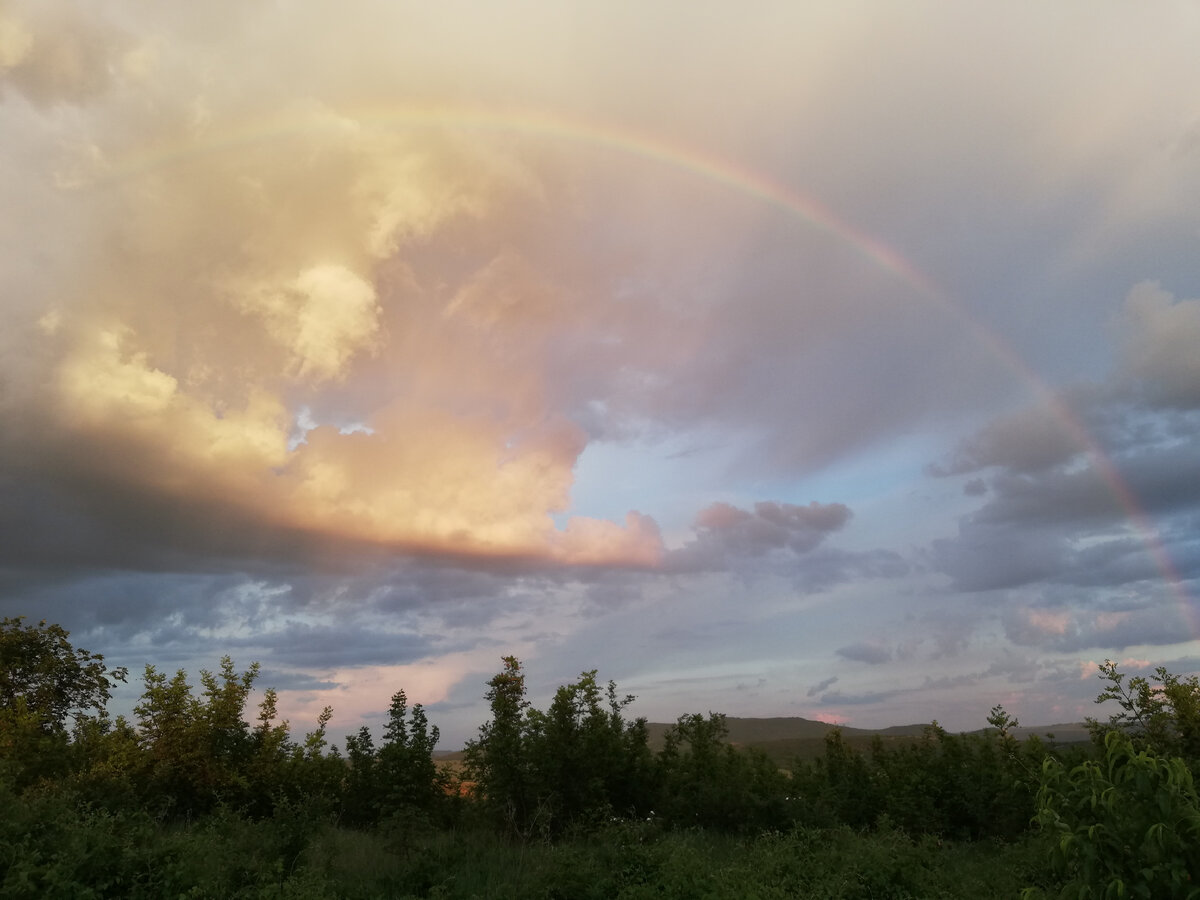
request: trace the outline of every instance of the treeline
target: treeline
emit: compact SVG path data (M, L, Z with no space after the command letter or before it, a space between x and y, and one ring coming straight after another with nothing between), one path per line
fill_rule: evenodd
M631 698L589 672L559 689L545 711L528 703L521 663L512 656L486 685L491 714L453 773L432 758L439 731L400 689L394 694L380 741L365 726L339 746L328 739L329 708L301 740L278 718L275 692L266 690L256 710L246 709L259 666L239 672L228 656L192 686L183 670L169 676L147 665L132 721L106 713L113 688L129 674L74 646L60 626L4 618L0 627L0 896L67 896L519 896L538 884L552 896L672 895L672 858L692 853L717 885L743 863L716 863L729 842L741 842L743 860L767 854L772 885L755 888L762 896L935 896L958 852L970 854L981 884L1026 886L1028 895L1200 897L1200 812L1192 777L1200 758L1200 684L1165 673L1128 681L1109 663L1100 700L1115 701L1120 710L1108 723L1092 722L1092 752L1013 738L1016 722L997 706L984 733L956 736L934 725L914 741L855 750L831 730L822 757L782 769L760 752L730 746L721 714L684 715L669 729L662 749L651 750L645 720L627 715ZM813 880L822 866L815 848L868 842L842 860L839 894ZM374 847L361 895L352 886L362 872L337 868L364 846ZM539 864L508 871L514 848ZM779 857L812 859L801 872L780 864ZM689 878L679 869L678 896L692 896ZM590 869L593 879L564 892L562 886ZM224 861L196 867L206 847ZM883 856L848 882L844 874L876 857Z

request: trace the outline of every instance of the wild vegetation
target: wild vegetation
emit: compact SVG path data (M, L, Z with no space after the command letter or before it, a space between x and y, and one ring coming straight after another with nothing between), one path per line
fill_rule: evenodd
M268 689L250 719L246 707L260 671L256 664L241 672L228 657L193 685L182 671L169 676L147 665L133 721L107 714L112 689L128 672L73 646L60 626L3 618L0 630L0 895L7 897L597 897L1072 897L1200 897L1200 810L1193 779L1200 757L1200 683L1165 673L1126 681L1111 663L1102 670L1106 688L1097 700L1119 707L1108 722L1092 722L1092 752L1014 738L1015 720L997 706L980 734L953 735L934 725L911 741L852 746L837 729L828 734L822 755L782 768L762 752L732 746L721 714L683 715L652 750L646 722L626 713L632 700L590 671L558 690L546 711L528 703L521 661L509 656L486 687L491 716L468 747L461 772L452 777L433 760L439 730L397 689L380 741L365 727L337 746L328 739L329 708L300 740L277 715L275 693Z

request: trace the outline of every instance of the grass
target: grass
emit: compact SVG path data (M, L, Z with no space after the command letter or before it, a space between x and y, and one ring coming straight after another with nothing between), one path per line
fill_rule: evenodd
M379 898L461 898L465 900L629 900L683 898L829 898L835 900L878 898L1015 898L1025 886L1050 886L1045 839L1033 833L1013 842L956 842L911 837L883 820L869 833L846 828L801 828L742 837L703 830L671 830L654 821L614 821L597 830L575 833L555 842L508 840L486 827L436 828L423 821L399 819L367 832L340 827L300 809L285 817L252 822L226 811L187 824L161 825L144 813L114 814L78 808L62 798L49 797L8 810L0 829L0 897L261 898L365 900Z

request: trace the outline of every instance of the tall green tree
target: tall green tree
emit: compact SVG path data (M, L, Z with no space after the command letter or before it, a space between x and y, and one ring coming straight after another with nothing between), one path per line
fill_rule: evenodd
M36 625L26 625L24 617L0 618L0 765L18 785L60 774L68 763L67 745L71 727L81 728L91 719L107 724L106 707L116 682L124 682L128 671L122 667L108 669L103 656L71 645L68 632L60 626L41 621Z
M652 801L653 766L644 719L626 722L622 711L636 699L631 694L619 699L615 683L611 681L603 691L597 682L595 670L583 672L577 682L559 687L547 712L531 711L528 717L531 768L539 797L552 816L554 830L577 824L602 822L613 815L624 815L650 809Z
M376 764L382 811L386 815L429 814L444 797L443 782L432 755L440 735L437 726L430 726L422 704L417 704L409 709L405 692L399 689L392 697L383 742L378 752Z
M480 727L479 737L467 743L465 760L467 773L476 784L482 802L503 824L510 833L527 834L534 823L537 810L527 739L527 709L525 678L520 661L514 656L505 656L503 669L488 681L487 699L491 710L491 720Z

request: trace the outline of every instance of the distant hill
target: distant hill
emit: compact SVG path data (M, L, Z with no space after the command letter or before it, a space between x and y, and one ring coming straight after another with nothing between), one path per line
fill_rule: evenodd
M759 748L782 767L798 759L812 759L823 755L826 735L837 726L800 717L744 718L726 716L728 739L734 746ZM887 744L909 743L922 736L929 724L918 723L877 729L869 729L841 726L842 735L848 745L860 751L868 750L874 738L878 737ZM1016 737L1024 739L1034 735L1057 744L1082 743L1091 739L1084 723L1065 723L1048 726L1020 727L1013 732ZM651 749L660 750L663 746L670 723L647 723ZM462 759L462 751L435 751L435 758L448 762Z
M755 746L782 741L796 741L817 740L823 742L827 733L837 726L800 717L744 718L726 716L728 741L736 746ZM876 735L902 737L920 736L927 726L923 724L912 724L876 730L841 726L843 737L871 737ZM658 750L663 744L666 731L672 725L665 723L648 723L651 746Z

